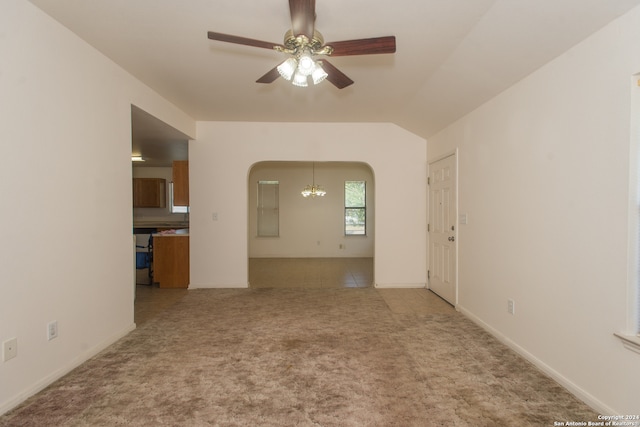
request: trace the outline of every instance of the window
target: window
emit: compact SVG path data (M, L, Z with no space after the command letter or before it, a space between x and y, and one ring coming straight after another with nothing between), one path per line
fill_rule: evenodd
M629 295L635 296L634 307L630 311L636 316L632 320L637 338L637 343L640 349L640 74L633 76L632 85L632 133L631 148L630 152L632 160L630 172L631 183L630 183L632 202L632 208L635 212L635 223L630 225L634 246L631 251L632 256L635 258L631 264L634 271L630 271L630 277L633 277L634 283L633 289L630 290Z
M636 146L636 162L634 190L635 190L634 205L636 217L635 220L635 229L632 229L633 236L635 244L635 266L635 290L635 330L636 334L640 339L640 146ZM640 131L637 136L640 143ZM640 86L640 80L637 85Z
M640 353L640 81L640 74L635 76L632 81L632 121L632 136L630 150L630 205L630 220L628 224L630 236L628 251L629 255L628 262L629 267L628 274L629 279L628 300L626 310L629 316L626 328L620 332L614 333L622 342L627 349Z
M636 297L635 306L635 331L637 336L640 337L640 232L639 234L640 226L640 197L638 197L636 201L637 205L637 215L636 219L637 223L635 232L636 252L636 280L635 299ZM636 189L637 192L640 191L640 182L638 182Z
M180 206L174 205L174 186L173 182L170 182L169 186L170 196L170 212L173 213L188 213L189 211L189 207L187 206Z
M366 235L366 181L345 181L345 214L344 219L345 231L345 235Z
M279 181L258 181L257 198L257 235L260 237L279 237Z

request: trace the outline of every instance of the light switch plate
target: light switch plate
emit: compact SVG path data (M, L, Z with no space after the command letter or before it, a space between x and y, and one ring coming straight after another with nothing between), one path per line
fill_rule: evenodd
M49 341L58 337L58 323L57 321L53 321L47 324L47 338Z

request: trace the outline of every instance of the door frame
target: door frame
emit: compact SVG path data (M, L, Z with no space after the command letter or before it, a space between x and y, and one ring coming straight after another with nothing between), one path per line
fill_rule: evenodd
M454 307L458 306L459 270L459 228L460 224L459 219L459 150L458 147L433 158L427 160L427 180L429 180L432 164L451 156L454 156L455 172L455 207L454 211L455 219L455 236L456 242L454 254L455 260L454 303ZM427 231L427 289L430 289L430 277L429 273L431 269L430 238L430 229L428 226ZM431 213L431 198L430 183L427 182L427 215L428 213L427 222L429 225L431 221L430 215Z

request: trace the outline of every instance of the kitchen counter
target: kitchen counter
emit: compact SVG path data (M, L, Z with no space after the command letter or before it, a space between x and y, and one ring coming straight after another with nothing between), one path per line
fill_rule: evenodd
M157 233L158 231L176 229L176 230L187 229L189 228L189 222L169 222L147 221L136 221L133 225L133 234L148 234Z
M174 228L189 228L189 221L174 221L176 222L170 221L134 221L133 226L135 228L169 228L167 229Z

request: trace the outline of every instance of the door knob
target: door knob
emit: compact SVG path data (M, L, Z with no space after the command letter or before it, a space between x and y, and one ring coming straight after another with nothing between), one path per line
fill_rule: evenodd
M452 236L447 239L452 242L456 241L455 240L455 237Z

